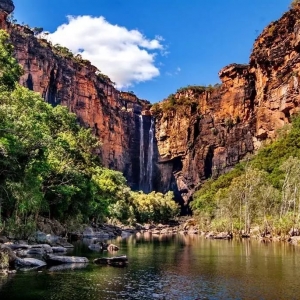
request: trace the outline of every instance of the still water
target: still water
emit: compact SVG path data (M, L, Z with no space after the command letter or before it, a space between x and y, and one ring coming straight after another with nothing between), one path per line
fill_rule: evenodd
M126 254L129 259L128 267L120 268L90 264L82 269L18 273L9 277L0 277L0 299L33 299L73 300L82 299L92 300L97 299L180 299L185 300L208 299L300 299L299 281L300 275L300 249L284 243L272 243L266 244L251 240L237 240L229 241L207 240L202 237L177 235L176 236L138 237L132 237L111 241L120 246L119 254ZM86 244L76 242L73 255L87 256L91 261L103 254L90 251Z

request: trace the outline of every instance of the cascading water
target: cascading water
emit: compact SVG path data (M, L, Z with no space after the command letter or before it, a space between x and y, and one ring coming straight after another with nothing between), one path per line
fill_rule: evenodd
M144 131L143 120L143 116L141 115L139 116L140 124L140 158L139 156L140 162L140 168L139 185L139 189L142 190L143 190L143 186L145 174L144 165Z
M140 147L139 151L140 155L139 160L140 169L139 180L139 190L143 191L143 192L147 193L151 192L153 188L153 184L152 180L153 176L153 160L154 128L155 124L153 119L151 117L151 123L149 131L148 136L144 134L145 126L147 129L149 123L144 123L143 117L141 114L139 117L140 124L139 128L140 134ZM143 140L148 137L148 144Z
M153 150L154 132L154 120L155 119L151 118L151 124L149 132L149 138L148 151L148 155L146 172L148 179L146 182L148 183L148 188L146 192L151 192L153 187L152 186L153 168Z

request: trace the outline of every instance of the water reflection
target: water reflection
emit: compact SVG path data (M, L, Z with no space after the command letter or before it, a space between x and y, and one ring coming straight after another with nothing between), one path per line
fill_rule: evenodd
M198 236L171 235L166 236L141 235L137 237L131 236L126 239L119 238L111 242L121 247L117 255L126 254L129 259L129 265L123 269L106 266L98 266L91 264L80 270L58 270L51 272L16 274L13 279L5 283L0 290L0 299L7 299L132 299L184 299L188 300L203 299L299 299L297 289L300 272L299 249L284 243L274 243L266 244L248 240L221 241L217 240L207 240ZM85 243L76 242L73 255L87 256L91 261L100 256L111 256L108 252L100 253L91 251L88 247L89 242Z

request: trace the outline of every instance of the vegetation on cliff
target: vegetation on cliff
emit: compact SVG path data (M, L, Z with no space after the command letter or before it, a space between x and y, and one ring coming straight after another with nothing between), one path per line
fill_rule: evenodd
M280 138L269 145L261 149L256 156L239 164L230 172L221 176L215 180L211 179L204 184L200 190L195 193L192 206L203 227L219 230L242 231L249 233L250 229L255 226L259 226L261 232L286 235L291 229L300 230L300 146L299 142L300 130L300 117L298 116L293 119L292 127L283 128L280 133Z
M199 98L202 94L207 93L211 93L216 89L220 88L221 84L215 84L214 86L210 85L206 86L190 85L177 89L176 94L170 94L165 100L160 103L154 103L151 108L151 110L154 115L158 115L163 112L171 111L175 111L184 109L188 107L196 108L199 104Z
M4 31L0 31L0 199L0 232L5 226L5 230L13 233L21 237L26 237L34 230L37 218L41 214L67 222L71 218L80 221L86 221L90 219L100 220L106 217L115 217L124 221L128 220L129 216L116 213L118 207L125 206L129 209L131 221L146 221L154 219L161 222L177 214L178 210L170 194L165 196L152 194L148 195L132 193L126 184L126 180L120 172L110 170L102 167L98 157L95 153L99 145L96 138L92 135L90 130L80 127L77 123L76 116L68 112L67 108L60 106L53 107L43 101L40 95L21 86L17 82L23 71L12 56L13 48L8 39L8 35ZM147 205L152 208L152 214L145 216L144 210ZM158 199L159 206L152 205L153 198ZM144 201L140 202L141 197Z

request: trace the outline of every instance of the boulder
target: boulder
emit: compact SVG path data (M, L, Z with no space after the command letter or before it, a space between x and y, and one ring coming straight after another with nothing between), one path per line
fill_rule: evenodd
M57 247L52 247L52 252L55 253L63 253L67 251L68 250L64 247L59 246Z
M47 253L46 252L43 248L34 248L27 250L27 251L26 255L41 255L41 256Z
M52 254L48 255L46 260L47 262L48 263L52 265L64 264L83 263L88 263L88 259L85 257L66 256L61 256L51 255Z
M36 235L36 239L37 243L41 243L54 244L59 240L59 236L48 234L45 233L40 231L37 231Z
M38 268L46 266L46 262L44 261L33 258L27 258L21 259L23 258L17 258L15 262L16 269L17 268L21 269L24 268Z
M5 244L7 247L15 251L16 250L27 250L31 247L29 245L25 244Z
M39 244L37 245L33 245L31 246L31 250L34 249L43 249L44 251L44 252L48 253L52 253L53 251L52 252L52 247L50 245L46 244Z
M300 236L292 236L289 240L289 242L293 245L300 245Z

